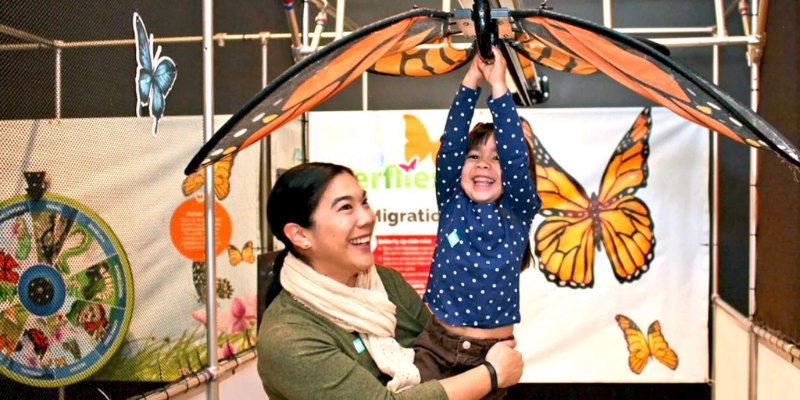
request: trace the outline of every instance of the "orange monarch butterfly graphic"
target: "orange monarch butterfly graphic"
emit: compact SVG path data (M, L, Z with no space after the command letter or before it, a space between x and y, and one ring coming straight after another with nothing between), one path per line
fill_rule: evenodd
M407 162L411 163L414 157L421 161L428 157L435 160L440 144L439 140L431 140L427 130L423 123L416 117L412 115L404 114L406 143L404 150L404 155Z
M535 254L539 261L539 268L549 280L566 287L579 288L593 287L594 282L594 264L595 248L604 247L616 278L621 283L630 282L641 277L653 259L655 246L654 225L649 209L645 203L634 195L637 190L646 186L648 175L649 138L652 124L649 108L645 108L619 143L603 173L598 194L587 195L585 189L554 160L534 134L533 136L537 191L542 201L541 213L545 218L535 231Z
M656 320L648 327L647 337L631 319L621 314L615 317L626 341L629 354L628 363L631 370L638 375L641 373L651 357L654 358L672 370L676 370L679 362L677 353L670 347L663 335L660 322Z
M256 258L254 253L253 242L248 240L240 251L235 245L229 245L228 249L228 253L230 264L235 267L243 261L250 264L254 263Z
M233 154L222 158L214 164L214 192L216 197L220 200L226 199L230 191L230 177L233 164ZM185 196L187 196L202 188L205 183L205 169L200 169L185 178L182 185L182 190Z

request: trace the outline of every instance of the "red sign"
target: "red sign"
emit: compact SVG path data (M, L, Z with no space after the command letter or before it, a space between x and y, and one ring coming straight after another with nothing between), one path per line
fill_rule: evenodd
M377 246L373 253L376 264L395 269L400 272L409 284L422 296L426 287L436 240L436 235L376 235Z

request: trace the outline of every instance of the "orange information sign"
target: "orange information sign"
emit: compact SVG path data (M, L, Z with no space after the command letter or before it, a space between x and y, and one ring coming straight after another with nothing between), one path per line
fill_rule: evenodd
M184 256L193 261L205 261L205 234L204 201L191 197L176 208L170 222L170 237L175 248ZM219 255L227 248L231 238L232 232L230 216L221 203L216 202L214 210L215 218L215 256Z
M436 235L376 235L376 247L373 253L376 264L395 269L400 272L409 284L422 296L426 287L436 240Z

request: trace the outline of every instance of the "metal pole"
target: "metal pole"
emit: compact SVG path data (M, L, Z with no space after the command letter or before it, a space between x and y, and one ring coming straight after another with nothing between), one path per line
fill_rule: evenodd
M712 187L711 244L710 254L712 271L711 278L711 324L713 330L717 319L716 310L713 300L718 297L719 287L719 208L720 200L719 191L720 187L719 176L719 133L710 130L711 137L712 167L711 183ZM716 37L721 39L727 37L727 32L725 24L724 6L722 0L714 0ZM720 45L714 45L712 50L713 58L713 84L720 85ZM716 370L717 370L715 353L712 349L711 372L710 370L712 399L716 399Z
M711 246L710 250L711 266L711 299L715 298L718 294L719 266L719 158L719 136L717 132L713 131L709 131L711 139L711 205L712 209L711 220ZM715 45L712 52L713 74L713 83L719 86L720 47ZM716 361L715 352L712 350L711 371L711 383L712 399L716 399ZM712 330L715 325L716 317L716 308L711 301L711 322Z
M366 72L362 73L362 111L367 111L368 109L368 74L369 73Z
M613 23L612 18L612 0L603 0L602 4L603 12L603 25L608 28L612 28Z
M268 194L272 186L272 159L271 155L272 143L272 138L269 134L265 140L261 141L261 151L262 155L260 189L259 207L260 215L261 245L264 253L273 251L273 239L266 216L267 202ZM262 69L262 87L266 87L268 83L268 43L269 39L266 35L262 38L261 47Z
M207 290L206 295L206 334L208 371L211 376L206 387L206 400L216 400L219 396L219 385L215 378L218 370L216 324L216 290L215 217L215 206L214 183L212 179L206 179L204 188L205 200L205 253ZM213 0L203 0L202 14L203 19L203 125L204 141L209 141L213 135L214 119L213 40ZM206 167L205 172L207 177L214 177L214 166L211 164Z
M62 114L61 110L62 102L62 48L55 48L55 81L54 85L55 97L55 118L60 119Z
M309 43L309 7L308 0L304 0L303 4L302 17L302 44L303 48L308 47Z
M343 36L345 15L346 0L337 0L336 14L335 19L336 19L335 26L335 38L338 39Z
M749 233L749 301L748 317L752 322L756 309L755 298L756 264L757 199L758 163L758 155L754 148L750 148L750 170ZM748 399L753 400L757 399L758 369L758 337L753 330L749 334L750 341ZM757 112L759 98L758 93L759 87L760 59L753 59L751 63L751 99L751 109ZM762 10L758 8L758 0L753 0L751 8L754 12L752 20L753 31L757 37L761 32L758 23L758 15Z
M284 10L289 26L290 32L294 47L299 48L301 45L297 23L296 17L293 4L293 0L284 0Z

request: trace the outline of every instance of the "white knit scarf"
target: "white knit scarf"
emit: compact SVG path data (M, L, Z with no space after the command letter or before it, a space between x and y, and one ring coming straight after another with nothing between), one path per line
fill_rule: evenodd
M386 386L391 392L399 392L420 382L420 372L413 363L414 353L412 349L402 347L394 338L396 323L396 307L389 299L383 284L374 265L367 271L357 275L355 287L350 287L316 272L308 265L291 254L286 256L280 276L280 282L284 289L306 306L349 332L357 331L372 358L380 370L393 378Z

